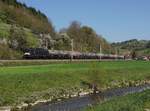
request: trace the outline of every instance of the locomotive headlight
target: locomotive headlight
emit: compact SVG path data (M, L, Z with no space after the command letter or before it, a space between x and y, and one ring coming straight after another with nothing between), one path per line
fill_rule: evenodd
M24 53L25 56L29 56L32 55L28 52Z

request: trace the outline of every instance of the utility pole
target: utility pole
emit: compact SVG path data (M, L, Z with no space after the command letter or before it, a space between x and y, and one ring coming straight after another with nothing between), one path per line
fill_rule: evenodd
M101 60L102 48L100 43L99 48L100 52L100 56L99 60L101 61Z
M116 47L115 51L116 49L116 60L118 60L118 49Z
M74 44L74 40L72 38L71 41L71 61L73 61L73 57L74 47L73 48Z
M48 49L48 41L49 40L45 39L45 45L46 47L44 48Z

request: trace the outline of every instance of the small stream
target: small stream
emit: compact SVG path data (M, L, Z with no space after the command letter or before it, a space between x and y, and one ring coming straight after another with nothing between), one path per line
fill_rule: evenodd
M68 99L63 101L51 103L52 102L42 104L42 103L35 106L30 109L30 111L81 111L88 106L97 104L104 101L104 100L111 99L113 97L117 96L121 96L132 93L141 92L147 89L150 89L150 84L146 84L144 85L135 87L121 88L108 90L104 92L97 94L86 95L81 97L77 97Z

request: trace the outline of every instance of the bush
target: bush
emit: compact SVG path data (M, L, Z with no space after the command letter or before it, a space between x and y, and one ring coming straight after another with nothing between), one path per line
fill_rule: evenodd
M97 68L96 64L93 63L91 67L90 67L88 72L89 84L93 85L92 86L93 89L94 87L94 91L98 90L101 91L103 87L104 83L104 79L103 81L104 78L105 72L106 74L105 70L105 68L104 70L101 66L101 68Z
M0 59L20 59L21 58L21 54L18 52L11 49L6 45L4 44L0 44Z

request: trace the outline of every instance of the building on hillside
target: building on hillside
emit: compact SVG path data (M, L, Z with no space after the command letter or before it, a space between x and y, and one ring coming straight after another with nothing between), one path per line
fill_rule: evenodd
M49 35L51 34L40 34L40 39L39 37L40 44L40 48L49 49L53 49L55 43L55 39L54 41L51 36Z

